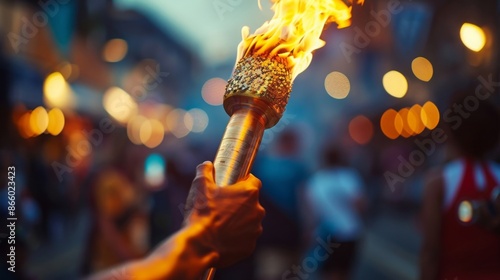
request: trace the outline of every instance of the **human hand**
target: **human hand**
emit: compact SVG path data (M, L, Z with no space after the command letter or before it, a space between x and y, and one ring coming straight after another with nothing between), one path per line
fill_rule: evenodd
M219 267L228 266L250 255L254 250L257 238L262 232L261 224L265 211L259 202L259 192L261 185L261 181L252 175L235 184L225 187L218 187L214 181L214 168L212 162L205 162L197 167L197 173L190 190L187 201L185 223L187 227L194 225L203 225L201 244L218 253L219 257L214 266Z

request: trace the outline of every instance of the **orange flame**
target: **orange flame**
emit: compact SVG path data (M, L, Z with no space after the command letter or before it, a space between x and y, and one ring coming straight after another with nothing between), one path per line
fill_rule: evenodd
M238 47L237 61L244 57L253 55L271 57L280 56L278 57L287 58L288 65L292 70L292 75L293 79L308 67L312 59L312 52L324 46L325 42L319 38L325 25L332 22L337 23L339 29L350 25L352 3L354 0L276 0L270 0L274 3L271 8L275 13L272 19L266 22L251 35L248 25L242 28L242 40ZM362 4L364 0L357 0L357 4Z

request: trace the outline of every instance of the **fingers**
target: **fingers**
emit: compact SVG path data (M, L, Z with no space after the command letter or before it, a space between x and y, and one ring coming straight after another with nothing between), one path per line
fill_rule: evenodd
M260 180L252 174L249 174L246 179L240 181L233 185L235 187L242 188L248 190L257 190L257 194L259 190L260 191L262 184ZM230 189L233 186L229 186Z
M196 171L196 178L203 178L207 179L209 183L214 183L214 168L213 163L209 161L205 161L197 166Z
M254 186L259 190L261 189L262 185L262 184L261 180L256 177L252 174L249 174L248 178L246 180L250 185Z

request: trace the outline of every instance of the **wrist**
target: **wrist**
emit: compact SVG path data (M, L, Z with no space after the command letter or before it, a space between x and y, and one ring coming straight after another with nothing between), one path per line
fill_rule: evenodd
M194 222L187 224L180 232L186 236L185 243L186 241L187 246L185 247L190 248L191 252L205 264L211 267L215 265L219 258L219 253L216 249L215 239L210 226L210 222L208 218L203 217L198 219Z
M167 241L154 250L148 258L131 263L128 268L133 280L134 279L198 279L205 270L215 265L219 259L219 255L216 251L214 246L210 244L209 231L203 222L198 222L186 225Z

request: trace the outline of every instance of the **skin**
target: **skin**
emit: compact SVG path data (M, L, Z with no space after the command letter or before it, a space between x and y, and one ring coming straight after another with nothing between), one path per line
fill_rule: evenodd
M250 255L253 251L258 237L262 231L261 223L265 213L259 202L259 191L262 183L253 175L231 186L220 188L214 182L214 171L212 163L206 162L197 167L197 174L192 184L187 203L187 213L183 227L176 233L167 239L146 258L134 261L90 277L91 280L132 279L199 279L208 268L228 266Z

